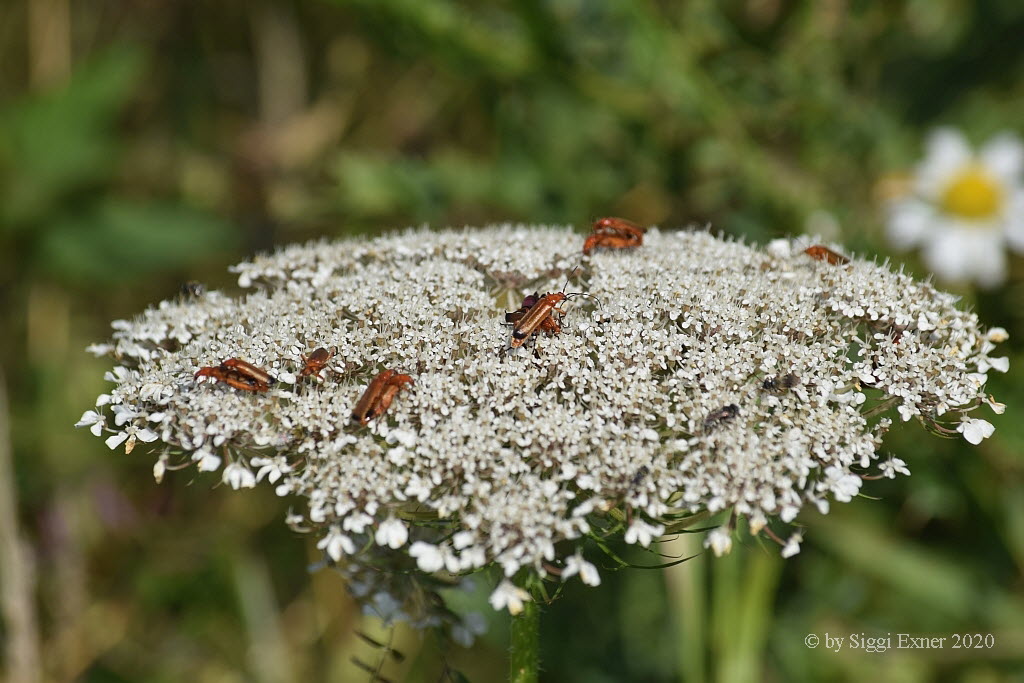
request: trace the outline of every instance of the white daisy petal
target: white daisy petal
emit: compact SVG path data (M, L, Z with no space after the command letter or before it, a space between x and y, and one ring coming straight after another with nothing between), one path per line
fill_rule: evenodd
M1002 242L1002 236L994 230L974 230L970 235L964 238L962 242L964 249L961 257L965 264L965 270L968 279L975 281L983 288L991 288L999 285L1005 280L1007 271L1007 258Z
M979 158L983 166L1006 185L1012 185L1019 182L1021 174L1024 169L1024 144L1016 134L1004 132L997 135L984 144L979 151Z
M890 207L887 225L887 235L889 240L895 248L902 250L908 249L918 245L927 235L935 219L935 210L932 205L914 198L896 202Z
M923 196L933 200L938 198L948 184L949 180L959 170L971 163L973 156L970 146L962 134L954 128L944 127L931 132L926 144L926 156L916 169L915 184L917 192Z
M947 225L941 230L937 231L930 241L924 245L923 258L926 264L936 275L945 280L955 282L966 281L971 270L972 252L971 241L972 237L970 233Z
M1024 189L1019 189L1012 194L1008 201L1005 216L1004 233L1008 244L1013 251L1024 254Z

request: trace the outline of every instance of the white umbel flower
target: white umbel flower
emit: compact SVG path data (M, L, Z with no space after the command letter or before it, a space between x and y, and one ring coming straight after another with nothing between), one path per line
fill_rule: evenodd
M781 551L781 556L786 559L794 556L800 552L800 545L803 539L803 535L802 532L794 532L786 542Z
M404 545L408 539L408 530L403 522L393 517L390 517L380 524L375 534L375 540L378 545L382 546L386 546L392 549L397 549Z
M507 609L513 617L523 611L524 603L532 599L529 593L525 590L517 586L507 579L504 578L489 598L489 602L495 610Z
M965 417L957 427L957 431L963 434L964 438L972 444L976 445L981 443L981 441L991 436L994 432L994 426L985 420L981 419L971 419Z
M732 546L732 538L731 533L728 527L720 527L711 531L705 539L704 544L704 548L710 548L716 557L721 557L730 553Z
M411 547L409 551L409 555L416 559L418 568L422 571L429 573L437 572L445 566L445 557L437 546L420 541L416 541Z
M89 410L84 412L80 420L74 426L76 427L89 426L91 431L94 436L100 436L105 426L106 418L103 414L93 410Z
M584 559L581 552L577 551L575 555L571 556L566 559L565 567L562 571L561 578L564 581L578 573L584 584L597 587L601 582L600 576L595 566Z
M652 541L659 537L664 531L663 525L651 525L639 519L635 519L625 532L624 539L626 543L631 544L639 543L643 547L648 547Z
M226 466L222 474L222 481L226 484L230 485L233 489L237 490L241 488L251 488L255 487L257 481L256 477L250 469L244 465L238 462L234 462Z
M342 533L340 528L332 525L329 529L329 533L317 543L317 548L323 550L336 562L340 561L343 556L353 554L356 548L352 540L349 536Z
M921 248L924 262L941 279L956 282L974 281L983 287L997 286L1006 279L1006 246L1024 253L1024 145L1018 137L1009 133L998 134L977 151L973 150L960 132L951 128L942 128L933 132L927 141L925 157L915 169L911 193L893 201L888 208L888 235L893 245L900 249Z
M704 231L646 231L642 248L581 255L582 236L566 228L500 226L479 230L406 232L377 238L290 246L235 267L240 283L258 287L238 298L211 291L198 298L164 302L129 321L118 321L108 350L118 365L105 375L114 385L79 422L115 445L160 439L158 477L192 463L237 488L265 483L305 508L287 519L295 530L316 533L324 553L378 595L377 580L440 579L497 566L511 583L562 572L595 586L601 579L581 549L604 536L647 547L686 516L728 511L757 534L777 519L790 524L808 505L821 510L859 494L863 474L907 472L900 460L880 466L878 452L891 421L873 416L890 408L943 434L957 427L972 444L991 433L990 423L965 417L982 404L1001 409L985 389L988 372L1008 369L1005 359L991 356L1006 331L984 331L975 314L958 309L956 298L877 263L856 259L841 265L813 259L798 241L775 241L769 250L720 239ZM533 292L558 291L594 296L568 299L559 334L540 333L513 350L503 314ZM241 359L282 379L261 393L194 379L197 368ZM369 426L352 420L353 409L374 377L386 369L413 376ZM321 383L297 376L302 368L294 349L335 348L331 371ZM525 598L501 585L494 599L511 610ZM711 536L715 552L726 551L729 535L723 529Z

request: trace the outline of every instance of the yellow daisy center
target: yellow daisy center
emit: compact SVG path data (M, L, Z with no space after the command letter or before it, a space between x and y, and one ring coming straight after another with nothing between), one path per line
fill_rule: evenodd
M965 169L954 177L941 195L941 206L945 212L971 220L980 220L990 218L997 214L1002 205L1003 189L999 182L982 167L975 165Z

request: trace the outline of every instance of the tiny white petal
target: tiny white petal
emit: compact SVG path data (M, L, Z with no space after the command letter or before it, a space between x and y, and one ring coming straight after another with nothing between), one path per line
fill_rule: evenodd
M800 551L800 545L802 541L802 533L796 532L790 536L786 543L781 551L781 556L787 559L799 553Z
M375 535L375 540L378 545L385 546L396 549L405 544L408 538L408 530L403 522L393 517L390 517L379 525Z
M109 437L105 441L106 445L112 450L116 448L129 437L129 433L125 431L126 432L121 432Z
M522 612L525 602L531 601L532 599L529 593L523 589L518 587L507 579L504 579L490 596L489 601L492 607L496 610L507 608L511 615L514 616Z
M721 557L730 553L732 546L732 539L730 530L726 527L720 527L711 531L705 539L704 543L704 547L712 550L716 557Z
M438 547L421 541L417 541L410 546L409 555L417 560L417 565L420 570L428 573L432 573L438 571L444 567L445 563L444 558Z
M957 426L957 431L962 433L965 439L972 444L976 445L980 444L982 440L991 436L994 432L995 428L991 423L981 419L972 419L964 417L963 421Z

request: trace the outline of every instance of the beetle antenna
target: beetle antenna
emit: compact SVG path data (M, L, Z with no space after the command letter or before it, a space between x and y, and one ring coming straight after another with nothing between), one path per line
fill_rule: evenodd
M578 264L570 273L566 280L565 284L563 286L561 292L564 293L567 286L569 282L575 273L581 267Z
M573 298L578 296L582 296L596 301L599 307L603 309L603 304L599 298L595 296L582 292L578 292L572 293L566 295L567 298Z

